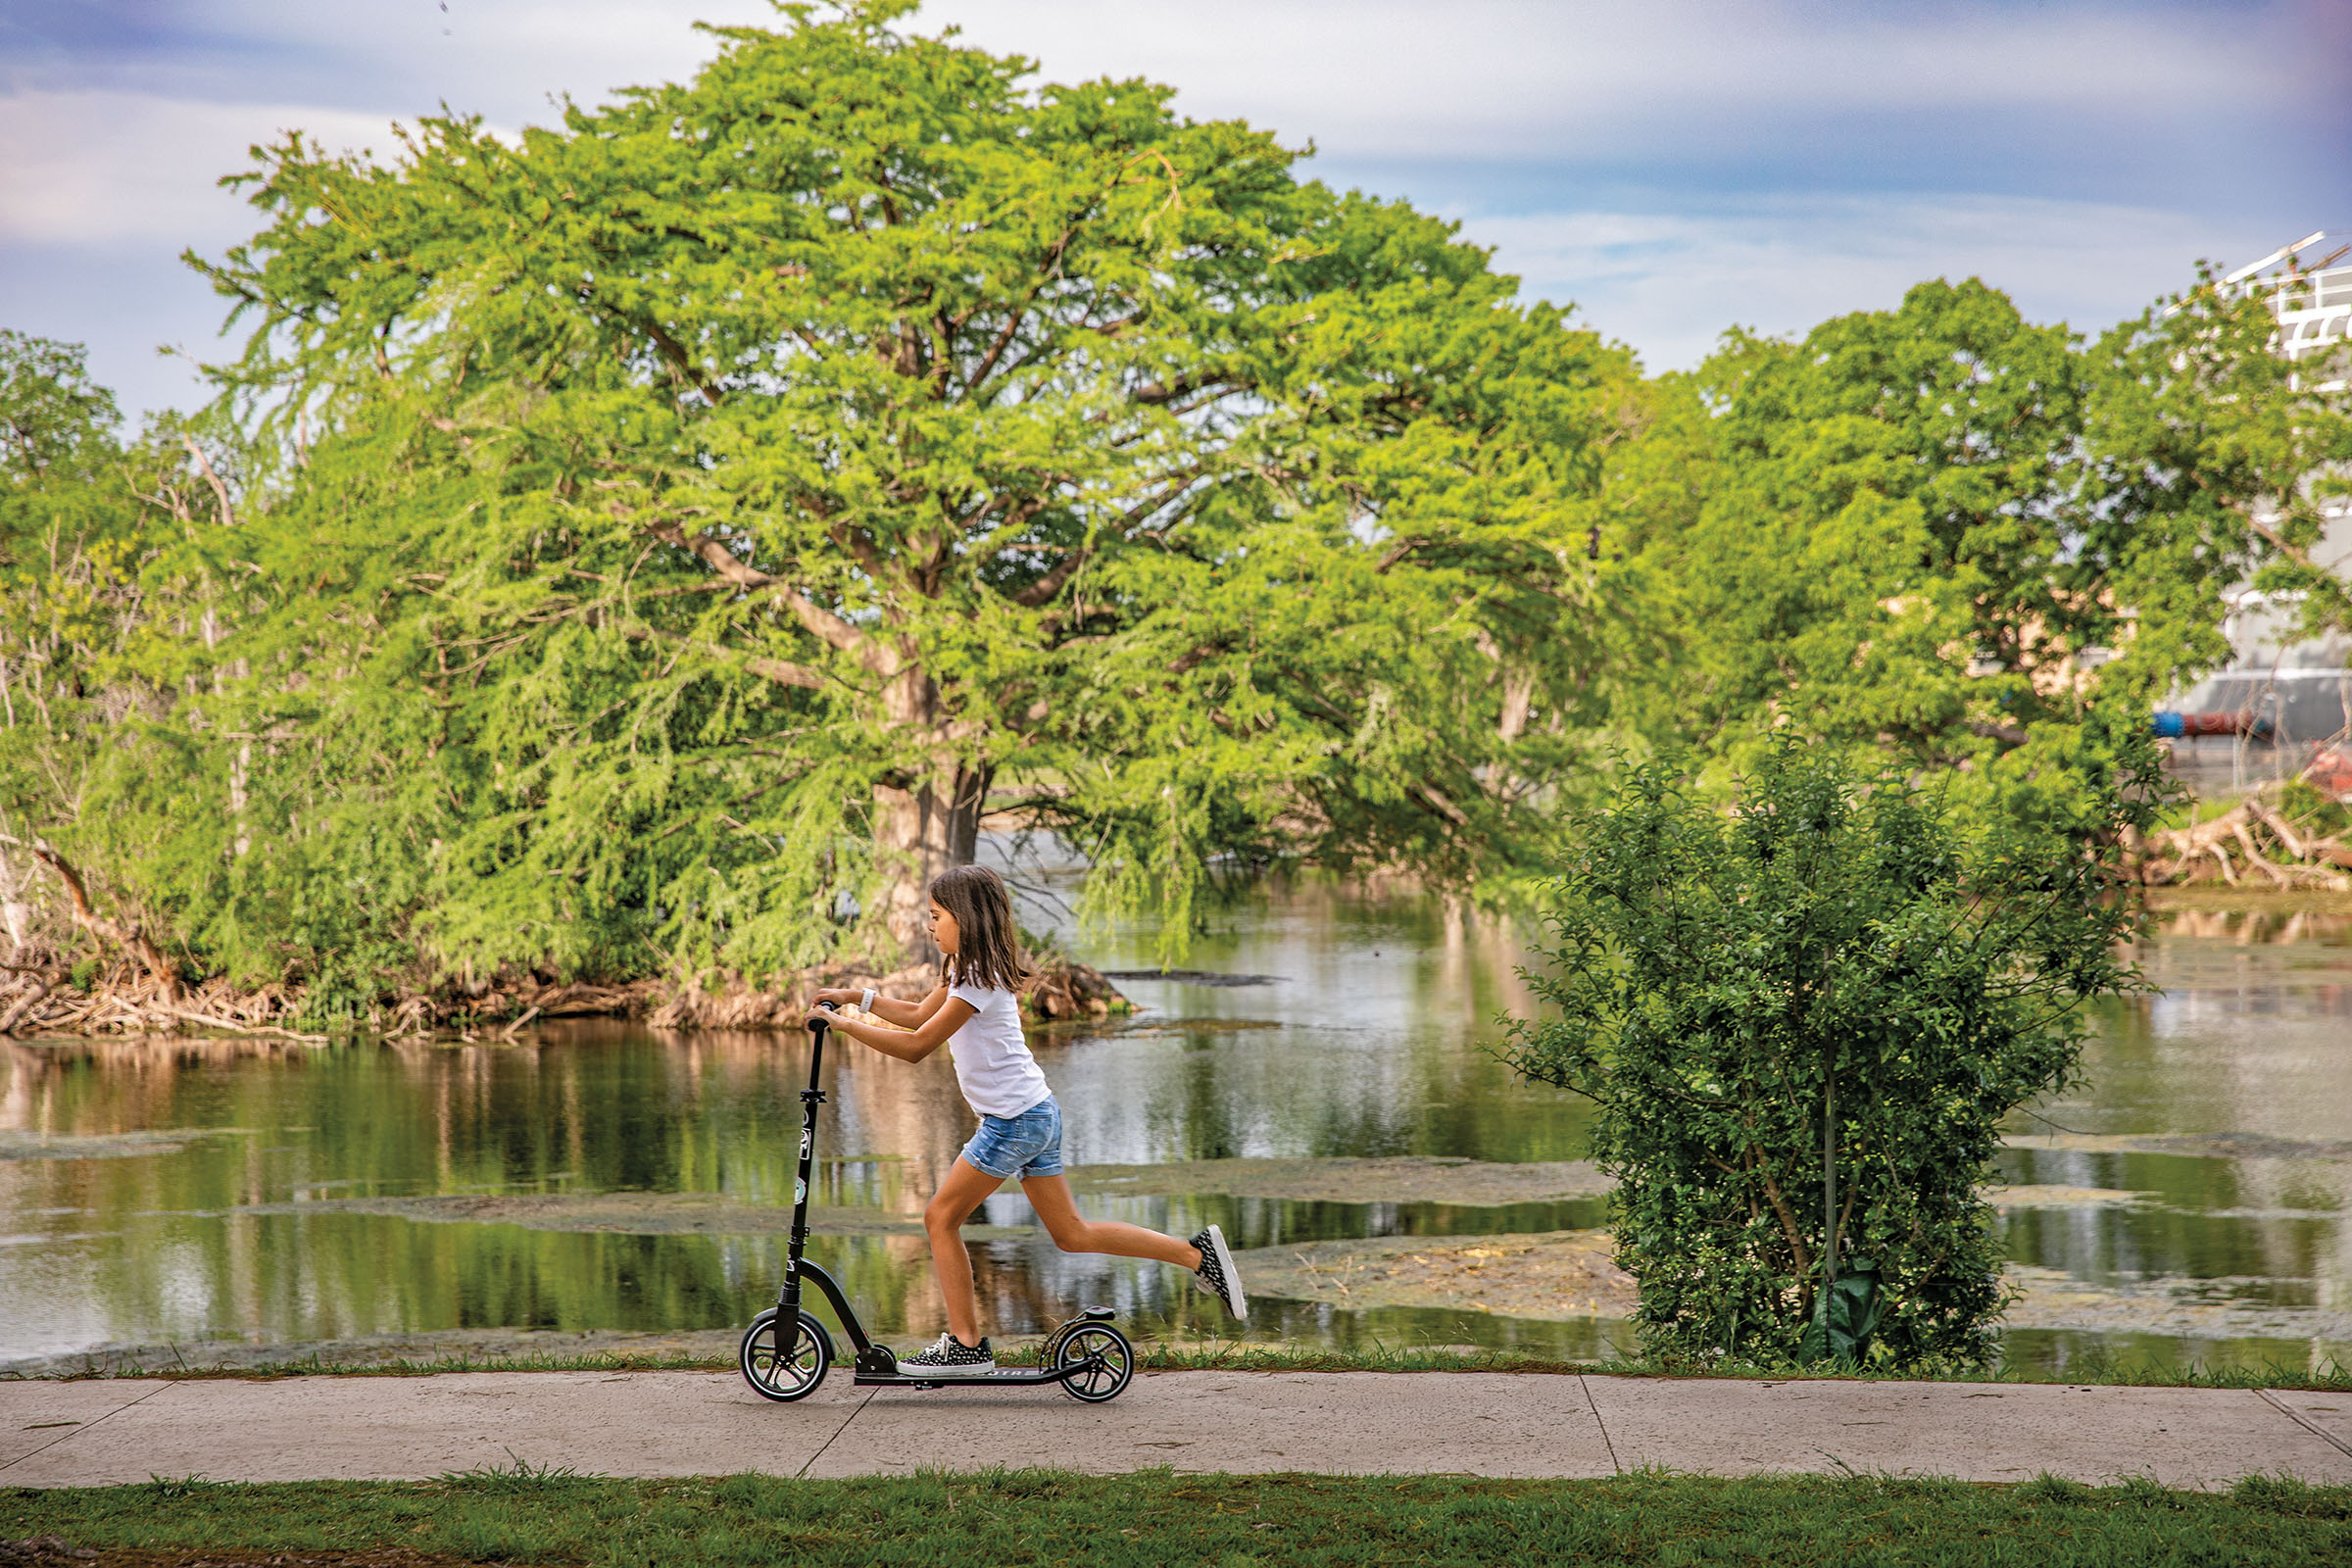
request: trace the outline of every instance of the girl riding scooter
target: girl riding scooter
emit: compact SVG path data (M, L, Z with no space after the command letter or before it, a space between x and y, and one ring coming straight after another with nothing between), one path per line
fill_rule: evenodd
M903 1370L934 1376L985 1376L996 1368L989 1342L979 1331L972 1268L959 1227L1004 1179L1014 1177L1056 1246L1064 1250L1150 1258L1186 1268L1238 1318L1247 1318L1247 1300L1221 1229L1212 1223L1187 1243L1132 1224L1081 1218L1062 1171L1061 1112L1023 1034L1019 996L1034 976L1020 955L1008 893L1000 877L986 867L964 866L941 874L929 887L931 936L944 956L945 982L918 1003L880 998L873 990L819 990L816 1004L858 1004L869 1017L853 1021L812 1005L807 1022L821 1023L885 1054L915 1063L947 1044L963 1093L981 1122L926 1208L925 1225L950 1328L933 1346L898 1363Z

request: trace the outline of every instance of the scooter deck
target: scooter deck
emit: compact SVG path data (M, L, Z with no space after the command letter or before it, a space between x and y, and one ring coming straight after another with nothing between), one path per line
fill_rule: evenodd
M893 1387L916 1389L1039 1387L1061 1383L1100 1364L1099 1358L1090 1357L1071 1364L1048 1369L1024 1368L1004 1368L976 1375L930 1377L904 1373L878 1374L856 1374L853 1379L854 1387Z

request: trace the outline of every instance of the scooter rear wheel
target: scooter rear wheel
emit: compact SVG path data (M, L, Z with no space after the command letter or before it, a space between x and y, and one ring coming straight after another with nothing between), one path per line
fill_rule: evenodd
M800 1311L796 1325L780 1323L778 1309L770 1308L755 1319L742 1338L739 1348L739 1367L753 1391L771 1400L786 1402L802 1399L817 1390L833 1360L833 1347L824 1325L807 1310Z
M1120 1331L1103 1323L1085 1323L1069 1330L1060 1338L1054 1365L1066 1368L1098 1357L1097 1364L1071 1374L1060 1385L1064 1393L1085 1402L1103 1402L1115 1397L1132 1378L1134 1358L1132 1345Z

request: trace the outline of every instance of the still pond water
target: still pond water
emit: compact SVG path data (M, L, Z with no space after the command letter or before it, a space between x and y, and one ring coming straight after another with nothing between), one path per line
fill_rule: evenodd
M0 1042L0 1373L110 1348L235 1342L284 1348L467 1330L723 1332L773 1301L785 1246L780 1219L748 1226L725 1215L788 1205L806 1037L660 1034L617 1024L544 1029L514 1044L299 1047L247 1041ZM2097 1357L2230 1363L2352 1361L2352 918L2244 908L2168 912L2140 958L2164 992L2104 1009L2082 1089L2019 1120L1998 1175L2025 1192L1999 1222L2025 1298L2005 1342L2011 1358L2050 1367ZM1105 1031L1038 1033L1037 1052L1064 1105L1072 1165L1412 1154L1520 1163L1581 1158L1586 1112L1571 1096L1518 1082L1493 1055L1498 1014L1527 1008L1518 937L1419 901L1308 886L1265 893L1196 948L1189 964L1257 984L1127 981L1145 1015ZM944 1054L917 1067L853 1050L829 1063L817 1199L833 1221L811 1246L886 1330L935 1333L940 1313L915 1217L971 1126ZM1601 1223L1599 1199L1471 1207L1365 1193L1358 1202L1177 1195L1082 1198L1085 1207L1183 1235L1215 1219L1241 1249L1364 1237L1574 1229ZM996 1332L1036 1330L1082 1301L1117 1304L1145 1333L1222 1333L1207 1302L1171 1269L1055 1252L1013 1189L990 1200L973 1250ZM1598 1355L1631 1339L1623 1322L1514 1318L1426 1307L1265 1301L1250 1336L1340 1344L1472 1343ZM1148 931L1099 933L1078 949L1106 969L1148 964Z

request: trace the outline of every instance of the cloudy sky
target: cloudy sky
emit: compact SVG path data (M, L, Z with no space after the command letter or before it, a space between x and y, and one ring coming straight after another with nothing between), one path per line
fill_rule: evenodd
M2352 239L2352 0L932 0L913 26L960 25L974 43L1035 58L1050 78L1144 74L1176 84L1186 113L1243 117L1317 150L1313 172L1456 218L1537 295L1567 303L1659 368L1692 364L1729 324L1790 332L1840 311L1886 307L1920 277L1981 275L2013 293L2032 316L2095 330L2185 281L2199 257L2236 264L2322 227ZM183 247L214 254L248 231L243 207L212 182L243 164L246 145L297 125L332 144L386 150L389 122L448 104L506 127L548 119L552 93L595 101L615 85L688 74L713 47L691 22L758 23L773 13L753 0L0 0L0 325L89 343L94 370L136 410L194 400L193 376L159 345L219 357L220 304L174 258Z

